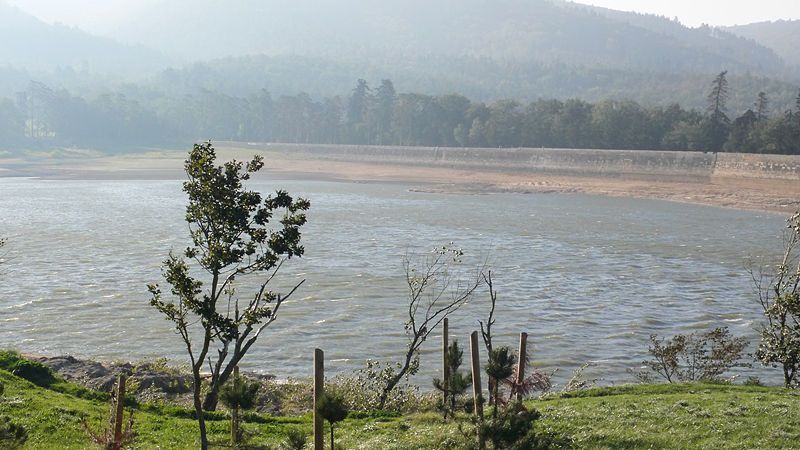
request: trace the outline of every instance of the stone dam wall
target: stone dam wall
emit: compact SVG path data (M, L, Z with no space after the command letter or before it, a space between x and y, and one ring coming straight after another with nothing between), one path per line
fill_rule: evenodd
M281 153L294 158L380 164L406 165L463 169L593 176L706 180L716 177L739 177L769 179L800 180L800 156L671 151L566 149L532 148L462 148L294 144L220 142L220 146Z

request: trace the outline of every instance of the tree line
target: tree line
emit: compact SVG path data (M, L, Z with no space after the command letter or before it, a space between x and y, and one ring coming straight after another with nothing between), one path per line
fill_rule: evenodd
M508 99L487 103L473 101L460 94L434 96L415 93L397 93L391 80L383 80L374 88L361 78L349 95L315 99L304 93L274 97L266 90L247 96L232 96L213 91L171 96L138 90L134 96L111 92L88 100L34 81L14 99L0 99L0 146L7 148L67 146L123 149L127 147L173 145L210 138L221 140L332 144L475 147L531 147L718 151L759 153L800 154L800 92L793 110L771 111L769 97L763 92L754 94L752 107L733 119L729 116L727 72L721 72L710 84L706 111L682 108L679 104L647 107L630 100L606 100L592 103L578 99L539 99L526 104Z

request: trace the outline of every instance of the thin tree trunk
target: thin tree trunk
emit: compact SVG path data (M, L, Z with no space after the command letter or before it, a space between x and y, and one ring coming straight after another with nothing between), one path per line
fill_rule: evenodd
M203 409L207 411L215 411L218 405L219 397L219 387L212 387L206 395L203 401Z
M201 399L201 380L198 370L193 371L194 384L193 393L195 412L196 413L200 432L201 450L208 450L208 444L206 427Z
M384 407L390 393L402 379L407 372L411 364L414 354L414 350L409 350L406 356L404 364L400 371L392 378L388 381L381 394L379 401L378 409L382 410ZM416 339L412 344L411 348L413 348L416 341Z
M335 449L334 444L334 426L332 422L330 425L330 432L331 446L331 450Z

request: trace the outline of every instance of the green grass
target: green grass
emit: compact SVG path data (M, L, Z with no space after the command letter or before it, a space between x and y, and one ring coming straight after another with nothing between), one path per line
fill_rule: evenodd
M539 431L554 434L574 448L712 448L717 449L748 448L800 448L800 392L774 388L724 385L690 384L686 385L636 385L600 388L527 402L542 412L542 418L536 425ZM38 449L71 449L94 448L81 424L84 417L93 429L98 430L108 411L108 404L86 396L83 390L56 385L57 391L40 387L0 369L0 380L6 387L0 403L0 415L6 415L29 430L29 438L25 448ZM337 427L337 441L345 448L384 449L435 449L464 447L467 438L454 422L445 422L435 412L402 416L371 414L355 414ZM196 427L190 411L176 407L148 405L135 411L136 448L192 449L198 447ZM287 417L246 414L243 426L251 436L250 443L254 448L272 448L281 443L290 428L299 427L310 433L311 415ZM224 413L215 413L209 422L210 439L216 448L223 448L227 441L228 423ZM459 420L465 427L470 423L465 417Z

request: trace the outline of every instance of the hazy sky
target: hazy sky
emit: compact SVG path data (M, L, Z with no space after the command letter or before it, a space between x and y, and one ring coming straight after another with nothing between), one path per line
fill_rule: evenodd
M762 0L754 1L734 0L730 1L724 0L578 0L578 2L616 9L656 14L669 17L678 17L682 23L691 26L697 26L704 22L713 25L729 25L780 19L800 19L800 0ZM159 0L5 0L48 22L60 22L81 27L91 31L100 32L112 31L113 27L122 17Z
M114 25L127 15L135 12L144 7L157 2L159 0L5 0L6 3L14 5L23 10L34 15L47 22L59 22L70 25L75 25L89 31L100 32L112 31Z

